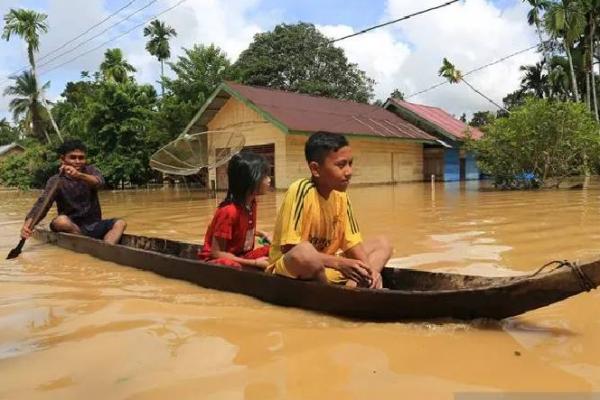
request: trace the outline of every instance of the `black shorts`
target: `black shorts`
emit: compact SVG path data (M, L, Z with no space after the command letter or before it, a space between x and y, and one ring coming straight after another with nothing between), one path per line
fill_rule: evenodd
M87 236L97 239L103 239L106 234L112 229L117 219L113 218L114 219L106 219L98 221L93 223L87 224L83 224L79 226L82 233Z

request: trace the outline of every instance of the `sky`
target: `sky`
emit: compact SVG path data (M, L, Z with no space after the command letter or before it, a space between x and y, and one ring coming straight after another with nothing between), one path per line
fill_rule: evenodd
M271 30L279 23L311 22L326 36L337 38L365 28L443 3L448 0L309 0L89 0L83 1L61 0L0 0L0 16L12 8L30 8L48 15L49 32L41 37L40 51L37 57L41 82L51 81L46 97L53 101L58 100L67 82L80 79L81 70L96 72L106 49L120 46L129 62L137 68L136 79L140 82L153 84L158 88L159 64L145 49L143 26L157 14L171 7L177 6L159 17L179 33L171 42L173 60L195 44L216 44L225 51L232 63L249 44L255 34ZM409 96L444 80L437 75L444 56L464 72L536 44L537 36L526 20L528 7L522 0L462 0L443 8L336 44L344 49L350 62L355 63L376 81L374 98L385 100L396 87ZM532 50L468 76L468 82L499 103L506 94L518 88L521 77L519 66L536 62L541 56ZM463 84L447 85L407 99L412 102L440 107L455 115L496 108ZM26 44L15 36L10 42L0 41L0 94L10 82L7 77L27 66ZM78 40L58 50L61 46L129 3L130 5ZM0 118L10 118L8 107L9 98L0 95Z

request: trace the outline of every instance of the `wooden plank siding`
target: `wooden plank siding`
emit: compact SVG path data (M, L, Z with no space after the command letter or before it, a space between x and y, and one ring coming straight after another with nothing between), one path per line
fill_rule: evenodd
M234 129L239 131L246 136L246 146L252 146L274 144L275 176L276 189L286 189L295 180L308 176L308 169L304 155L304 145L308 137L306 133L291 132L287 135L278 127L265 120L261 115L232 96L223 106L208 124L208 130ZM353 150L355 159L353 184L370 184L421 181L423 177L423 143L391 138L368 137L347 135ZM209 138L210 143L216 148L220 147L219 143L215 143L213 138ZM214 170L209 173L209 179L216 179Z
M278 188L283 186L279 182L285 182L285 171L286 159L285 136L281 130L265 120L264 118L235 98L230 98L223 106L207 126L209 130L216 130L229 129L238 131L246 137L245 146L256 146L261 145L274 144L275 154L275 181ZM224 145L215 142L211 137L210 142L216 149ZM215 179L215 172L214 170L209 173L209 179Z
M423 144L392 139L366 138L357 138L346 135L352 147L354 159L353 177L352 184L364 184L422 181L423 177ZM287 138L287 157L286 170L287 184L308 175L308 170L304 155L304 145L309 135L297 134L289 134Z

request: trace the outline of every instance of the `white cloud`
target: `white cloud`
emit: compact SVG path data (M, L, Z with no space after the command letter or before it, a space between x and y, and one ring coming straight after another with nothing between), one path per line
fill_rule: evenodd
M396 32L415 47L410 59L402 69L403 75L408 77L407 93L428 87L441 79L437 76L443 57L449 58L458 68L464 72L535 44L536 40L534 30L526 24L527 7L520 1L503 11L495 7L491 1L481 0L467 0L422 16L416 17L398 25ZM520 79L519 65L535 62L539 57L534 50L512 58L468 77L469 82L496 101L501 102L501 98L518 87ZM412 98L413 101L440 106L457 115L463 112L496 108L474 93L463 84L457 85L446 85L422 95ZM388 17L394 18L414 10L414 3L407 0L388 0ZM419 9L438 4L437 0L424 0L419 3Z
M230 60L234 61L253 39L253 35L264 30L256 21L251 21L247 14L258 7L260 2L256 0L206 0L199 2L190 1L159 18L177 30L177 36L171 40L171 60L175 61L179 55L183 54L182 47L190 48L195 44L203 44L208 45L212 43L218 46L226 53ZM158 79L160 67L155 58L149 55L145 49L146 38L142 35L140 30L136 43L130 43L125 49L129 48L128 57L138 70L136 77L140 80L147 82L154 82ZM162 5L162 9L174 4L176 0L170 0ZM164 73L168 73L167 67Z
M372 78L376 80L376 98L385 100L395 87L403 87L399 79L402 75L402 69L404 64L409 61L411 51L408 45L398 40L387 30L379 30L342 41L337 45L344 49L349 61L356 63ZM338 26L319 26L318 29L327 36L331 38L339 38L355 32L350 26L336 25Z
M378 82L375 88L377 98L385 99L393 89L398 88L408 95L444 80L437 75L444 56L448 58L464 72L530 46L536 42L535 32L526 23L527 7L520 2L502 12L489 0L467 0L432 12L403 21L397 24L336 43L345 50L349 60L356 63ZM535 62L539 57L534 50L469 76L468 80L476 87L499 103L505 95L518 87L520 79L519 65ZM469 89L464 84L443 86L425 94L413 97L410 101L439 106L457 115L484 109L495 110L495 107ZM388 0L386 13L380 21L388 21L439 4L439 0L424 0L417 3L409 0ZM319 26L322 32L331 37L340 37L356 31L351 26Z
M500 10L489 0L466 0L435 11L338 43L344 49L350 61L355 63L376 81L376 98L385 99L393 89L398 88L408 94L428 87L442 79L436 76L443 57L448 57L463 72L536 43L535 31L526 24L527 6L516 0L513 6ZM197 43L209 44L214 43L223 49L233 62L248 45L255 34L265 30L282 20L280 9L263 9L260 0L189 0L159 18L177 30L178 36L171 40L172 60L182 53L182 47L188 48ZM49 16L50 32L42 37L40 54L52 50L108 15L103 0L89 0L85 2L74 2L70 0L49 0L46 12ZM520 78L519 65L535 62L539 57L533 50L468 77L473 85L499 102L503 96L517 88ZM455 114L495 108L463 85L446 85L409 100L439 106ZM159 63L145 51L145 40L141 27L129 35L105 47L121 47L127 58L137 69L136 77L139 81L156 84L160 71ZM97 70L106 48L102 48L41 77L53 81L49 96L53 100L63 89L66 81L78 79L80 70ZM176 4L180 0L160 0L150 9L134 17L120 28L107 33L89 45L77 50L54 65L78 54L149 18L154 14ZM1 76L27 63L25 48L18 38L8 44L0 42ZM382 22L439 4L439 0L387 0L385 14L380 17ZM338 25L318 26L329 37L339 37L356 31L353 27ZM17 4L17 0L3 1L0 10L2 14ZM102 26L108 26L139 7L137 4ZM7 99L0 98L0 115L5 112Z

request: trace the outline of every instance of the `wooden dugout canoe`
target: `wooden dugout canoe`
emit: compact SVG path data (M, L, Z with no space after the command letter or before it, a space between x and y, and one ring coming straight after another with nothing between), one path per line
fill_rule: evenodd
M363 320L386 321L415 320L442 318L468 319L483 318L500 319L513 316L551 304L596 287L600 284L600 260L582 265L575 269L564 267L532 276L491 277L391 268L385 268L382 273L385 290L356 289L285 278L250 269L237 270L227 267L208 264L196 260L197 245L157 238L124 234L120 245L110 245L101 241L82 236L37 229L34 235L39 240L81 253L86 253L100 259L152 272L165 277L187 281L207 288L249 295L272 304L294 307Z

